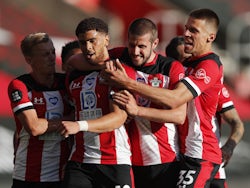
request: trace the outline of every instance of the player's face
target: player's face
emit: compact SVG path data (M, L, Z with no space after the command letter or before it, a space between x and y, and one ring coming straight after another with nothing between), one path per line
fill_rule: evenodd
M53 45L52 41L47 41L49 42L45 42L35 45L32 49L32 55L28 57L26 57L27 62L31 65L33 72L38 73L38 74L41 73L47 74L56 72L55 71L55 60L56 58L54 45Z
M179 55L179 59L177 59L181 62L182 62L186 59L190 57L191 57L192 54L185 53L184 48L185 48L184 44L181 44L177 46L177 50Z
M144 65L144 64L152 61L154 57L154 52L153 54L154 47L154 43L150 40L151 38L151 34L149 33L146 34L141 36L129 34L128 41L128 49L130 57L132 61L135 66L140 66Z
M81 49L79 48L75 48L71 50L65 55L65 61L62 65L62 70L66 72L74 70L73 69L73 68L72 66L67 63L69 62L67 62L69 58L73 55L77 54L82 53Z
M199 56L209 52L210 50L210 44L208 41L209 35L208 28L207 30L208 25L205 20L197 19L190 17L189 18L185 26L184 39L185 37L185 52L193 55L194 56Z
M107 34L99 32L95 30L91 30L84 33L80 34L79 34L78 38L83 55L88 62L95 65L103 64L105 60L107 60L109 56L108 55L108 51L107 47L109 43L109 37Z

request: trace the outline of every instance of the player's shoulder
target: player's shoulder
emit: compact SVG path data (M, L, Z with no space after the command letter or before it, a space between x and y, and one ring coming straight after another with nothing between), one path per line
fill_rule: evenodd
M170 69L178 67L183 67L182 63L171 57L163 56L159 54L157 60L156 59L157 64L165 68Z
M33 80L30 74L25 74L21 75L11 80L10 84L9 85L13 84L14 83L20 82L27 83L32 81Z
M196 60L199 61L200 61L201 64L211 64L209 65L213 64L219 67L223 65L222 64L218 55L214 53L211 53L207 54L203 56Z

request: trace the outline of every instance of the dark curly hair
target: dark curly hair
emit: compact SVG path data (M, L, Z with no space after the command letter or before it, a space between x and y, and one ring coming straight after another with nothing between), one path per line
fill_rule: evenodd
M81 21L78 25L75 31L75 35L78 37L79 34L84 33L91 30L95 30L102 33L108 34L109 30L108 32L108 25L101 19L93 17L89 17L91 18L87 18Z

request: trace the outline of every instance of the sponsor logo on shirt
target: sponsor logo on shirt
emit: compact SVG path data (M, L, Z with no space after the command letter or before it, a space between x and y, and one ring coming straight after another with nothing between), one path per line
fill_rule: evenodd
M180 73L179 76L179 80L183 79L185 76L185 74L184 73Z
M203 69L198 69L195 74L195 77L198 79L204 79L204 83L207 84L210 82L211 78L210 77L206 75L206 71Z
M81 93L82 109L92 109L96 107L96 96L94 92L92 91L82 91Z
M35 97L33 101L34 104L40 104L38 105L43 104L44 104L44 100L41 96L40 98L36 97Z
M49 97L49 102L54 105L56 105L58 101L58 98L56 97L51 97L50 99Z
M222 93L225 98L228 98L229 97L229 93L227 89L224 87L222 89Z
M87 79L86 77L86 85L87 85L86 89L89 89L94 85L95 81L96 78L92 77L88 77Z
M19 102L22 98L22 94L20 90L14 90L11 94L11 98L12 102Z
M81 87L81 83L79 82L73 82L71 89L76 89Z
M137 82L146 83L145 79L141 77L138 77L137 80Z

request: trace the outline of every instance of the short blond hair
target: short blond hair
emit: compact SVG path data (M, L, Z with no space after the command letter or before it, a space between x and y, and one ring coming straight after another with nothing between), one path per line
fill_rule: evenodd
M33 33L26 35L22 41L21 42L21 46L20 44L21 50L24 56L31 56L32 54L32 49L35 45L46 42L51 41L52 41L47 33L39 32L35 33Z

